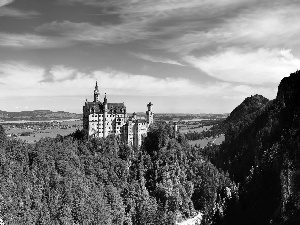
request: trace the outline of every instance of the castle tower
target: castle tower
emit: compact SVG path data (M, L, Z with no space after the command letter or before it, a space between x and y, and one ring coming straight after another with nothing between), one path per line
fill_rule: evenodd
M106 92L105 95L103 105L103 136L104 138L107 137L108 133L107 124L107 117L108 107L107 103Z
M134 121L137 120L137 114L134 112L132 116L132 117Z
M96 80L96 84L94 92L94 102L98 102L99 100L99 95L100 95L97 83L97 82Z
M154 113L152 111L152 107L153 105L150 101L147 105L148 109L146 112L147 122L148 124L152 124L153 122L153 117Z

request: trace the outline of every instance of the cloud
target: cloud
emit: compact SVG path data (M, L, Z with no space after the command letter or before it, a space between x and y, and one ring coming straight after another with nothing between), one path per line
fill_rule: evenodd
M158 13L166 11L176 11L179 9L186 9L201 8L203 7L208 8L229 6L241 2L249 2L249 0L228 0L216 1L212 2L209 0L192 0L188 1L184 0L157 0L155 5L151 0L136 1L128 0L119 1L117 0L104 1L92 0L64 0L64 2L73 3L79 3L87 5L97 6L102 8L105 7L109 10L113 12L117 12L121 14L125 14L140 13L144 14L149 13Z
M182 78L158 78L150 76L144 75L135 75L123 73L123 72L109 70L107 71L95 71L93 74L94 78L101 81L102 87L109 90L113 93L121 95L126 93L128 95L164 96L179 96L202 95L206 96L209 95L214 95L217 90L226 88L229 85L225 83L215 83L205 87L193 82L188 79Z
M50 72L53 76L54 77L54 81L60 81L69 80L73 78L74 78L76 71L75 69L65 67L60 65L61 66L54 66L50 71Z
M167 59L160 57L154 57L149 55L138 53L132 53L130 54L138 58L153 62L158 63L171 64L173 65L186 66L174 60Z
M172 40L160 40L152 45L155 48L163 48L169 51L183 54L187 54L195 50L208 49L213 51L218 48L226 48L234 46L253 48L258 48L267 47L271 48L280 47L292 47L299 44L296 39L300 34L300 28L295 21L300 20L300 4L292 1L287 1L285 5L276 0L273 4L267 4L267 1L262 1L262 3L243 7L235 12L229 9L227 13L214 16L204 12L207 17L202 24L201 16L194 17L194 21L189 21L183 26L179 26L177 30L172 31L174 34ZM179 31L183 35L178 35ZM198 23L193 22L198 21Z
M90 96L93 90L93 85L97 79L102 93L106 92L110 95L154 96L186 96L213 97L222 98L225 96L239 96L243 98L252 94L256 94L259 91L271 97L276 95L269 87L259 87L248 85L236 85L226 82L197 83L185 78L173 78L169 77L163 78L159 78L146 75L134 75L112 70L99 70L87 72L82 72L73 68L68 68L61 65L50 68L50 73L53 78L51 82L45 82L46 69L38 66L34 66L21 62L0 62L0 87L2 91L2 97L35 96L39 97L46 96Z
M30 18L35 17L40 15L40 13L33 11L23 11L16 9L8 7L1 7L0 10L0 17L8 17L25 18Z
M18 62L0 62L0 84L3 95L9 97L10 95L15 96L19 96L26 95L24 96L32 95L34 96L39 95L40 91L37 85L42 79L44 70L42 68Z
M275 85L279 83L281 79L299 68L300 64L300 59L293 56L291 50L265 49L260 49L256 51L249 51L249 52L237 49L226 49L225 51L221 51L215 54L210 55L198 58L191 56L185 57L185 60L195 67L205 72L209 75L228 82L237 82L247 84L262 85L271 84Z
M42 48L40 49L54 48L63 47L73 45L70 42L61 38L53 37L42 36L33 34L18 34L6 33L0 32L0 46L5 47L22 48L29 49Z
M60 32L72 39L97 43L125 43L137 40L143 40L143 45L149 47L156 49L163 49L167 51L182 55L189 54L197 50L201 55L201 51L214 51L218 48L228 48L234 46L253 48L260 48L264 47L273 48L291 48L296 45L299 45L297 38L300 34L300 28L296 22L300 19L300 4L292 0L283 1L277 0L272 1L266 0L257 1L245 0L224 0L220 1L202 0L203 1L195 0L186 1L180 0L157 0L154 5L152 0L135 1L129 0L112 0L108 1L86 0L68 0L67 3L77 3L98 7L103 15L112 15L118 18L118 24L112 24L101 26L88 23L75 23L67 21L50 23L40 27L40 31L55 31Z
M87 42L99 45L127 43L140 40L142 45L149 48L161 49L184 56L198 50L199 54L214 51L219 48L228 48L234 46L253 48L267 47L272 48L291 48L298 45L297 38L300 34L300 27L294 22L300 20L300 5L291 0L287 0L284 4L277 0L271 3L267 0L258 1L242 0L229 0L215 1L205 0L201 1L197 0L186 1L178 0L159 0L153 5L153 1L147 0L140 1L122 0L99 1L93 0L68 0L61 3L83 4L99 8L100 13L104 16L112 16L117 19L112 23L102 21L97 24L86 22L55 21L41 25L35 29L39 34L62 38L70 43Z
M124 43L140 39L144 39L151 36L151 32L144 31L140 25L137 21L119 25L111 25L99 26L88 23L76 23L68 21L59 22L55 21L50 23L44 24L40 26L36 29L38 32L43 33L61 36L69 40L76 41L92 42L101 44L105 43L110 44Z
M218 41L215 38L214 41L228 45L232 44L257 47L274 47L292 42L294 38L300 35L300 28L294 23L300 19L300 8L296 6L286 4L288 5L276 6L268 8L259 8L253 11L247 11L236 17L226 20L224 26L211 31L210 35L212 36L219 37L219 35L223 35L223 39Z
M0 0L0 7L2 7L6 5L10 4L14 2L14 0Z
M55 21L48 23L42 25L36 29L38 32L65 36L69 39L73 40L98 43L106 43L110 44L119 43L125 43L137 40L142 40L146 41L148 45L153 47L156 42L161 40L172 45L173 40L181 37L183 33L191 32L193 33L203 26L202 17L207 20L208 15L213 17L220 12L220 9L224 10L227 8L233 7L249 0L225 0L212 2L209 0L200 1L196 0L185 1L179 0L161 0L153 4L153 1L148 0L140 1L133 1L129 0L119 1L114 0L108 1L93 1L69 0L68 3L80 3L88 5L98 6L102 14L108 16L112 15L118 18L118 23L97 25L86 22L78 23L67 21Z

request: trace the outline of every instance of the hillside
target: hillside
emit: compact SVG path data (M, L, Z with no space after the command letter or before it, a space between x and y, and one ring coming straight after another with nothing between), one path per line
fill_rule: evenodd
M226 119L223 123L227 125L227 129L237 129L241 130L242 129L252 122L258 115L258 114L262 112L267 104L271 102L266 98L261 95L255 95L245 99L241 104L234 109Z
M269 101L268 99L260 95L253 95L255 96L248 97L238 106L232 111L225 121L225 123L230 124L235 124L240 122L244 119L251 116L256 117L253 114L257 113L257 111L264 108Z
M278 93L275 100L269 101L261 96L256 95L248 98L232 112L225 122L227 127L226 136L226 141L218 148L211 150L206 149L206 154L214 163L218 167L229 172L231 178L240 184L240 200L234 209L229 210L223 220L231 224L300 224L300 218L300 112L300 72L298 71L282 80L278 88Z

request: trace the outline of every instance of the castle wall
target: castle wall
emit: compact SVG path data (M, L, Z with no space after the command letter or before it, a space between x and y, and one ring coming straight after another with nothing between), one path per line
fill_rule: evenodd
M147 133L149 125L148 123L144 123L136 122L133 127L133 140L134 146L139 147L137 148L141 147L142 142L143 140L147 135Z
M84 129L87 129L89 132L89 136L93 135L96 137L103 137L103 136L105 132L105 137L110 134L120 135L121 133L121 129L124 125L126 121L126 116L123 114L111 114L107 113L105 118L105 114L102 114L92 113L88 115L84 113L84 122L83 120L84 125ZM104 130L104 126L106 126L105 128ZM97 133L96 135L94 134Z
M89 114L86 109L86 106L83 106L83 129L87 131L88 131L89 127Z
M133 125L132 121L129 120L121 129L121 137L123 142L130 146L133 146L134 142L133 144Z

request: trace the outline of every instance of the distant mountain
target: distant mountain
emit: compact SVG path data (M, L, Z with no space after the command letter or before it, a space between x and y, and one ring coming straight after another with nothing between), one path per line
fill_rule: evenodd
M258 95L247 98L236 108L232 112L225 122L226 129L226 141L220 148L218 153L214 156L213 160L217 166L228 172L235 181L240 183L240 203L239 212L235 209L227 214L233 213L235 216L230 217L230 224L300 224L300 70L282 80L278 88L278 93L275 100L270 101L262 96Z
M50 110L39 110L29 111L13 112L9 112L0 110L0 120L8 121L25 120L33 121L42 120L48 120L67 119L80 119L82 118L82 114L71 113L62 111L54 112Z

